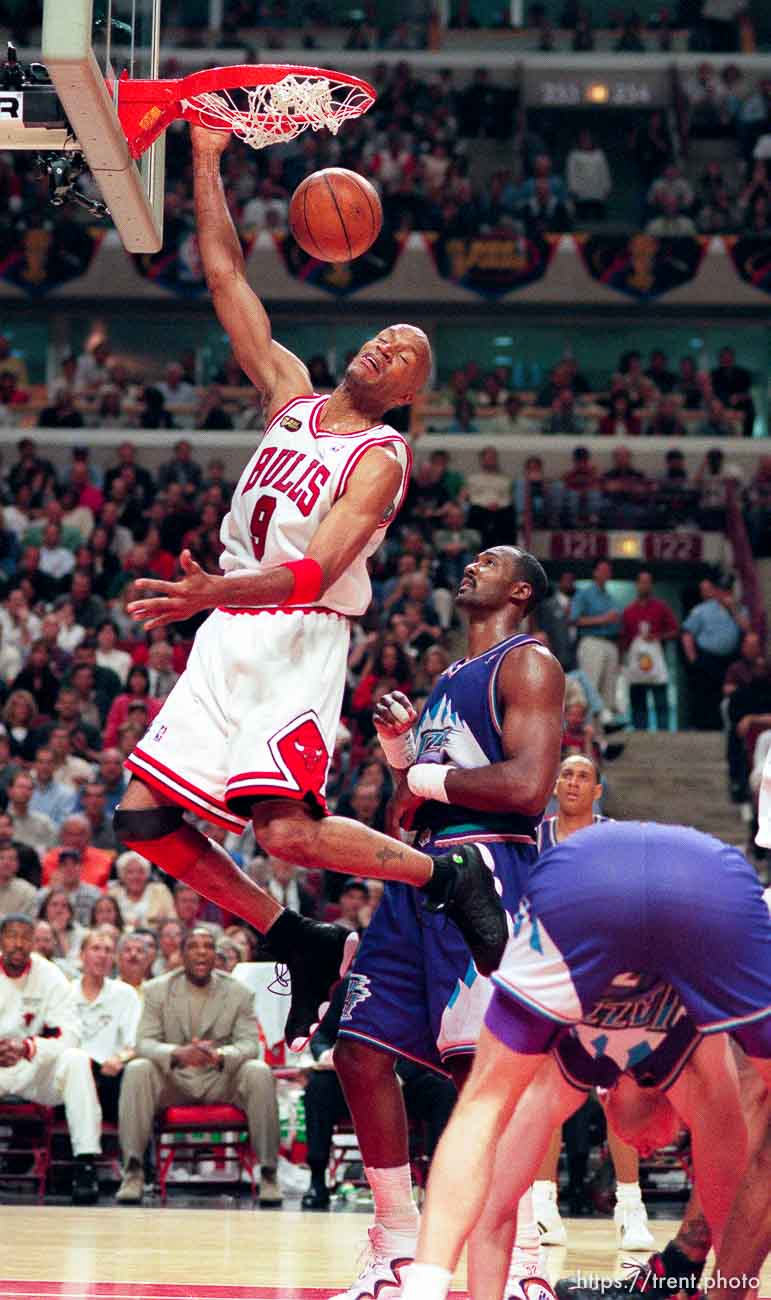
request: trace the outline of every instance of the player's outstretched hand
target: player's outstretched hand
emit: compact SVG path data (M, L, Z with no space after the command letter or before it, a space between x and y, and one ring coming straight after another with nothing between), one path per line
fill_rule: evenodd
M127 605L128 612L134 620L142 622L147 630L185 620L197 613L215 607L221 598L220 580L217 576L206 574L198 563L193 559L189 550L184 550L180 557L180 565L186 577L173 583L153 578L135 580L134 588L144 594Z
M395 738L404 734L412 728L417 718L417 713L408 697L402 692L397 690L383 695L373 711L373 719L376 730L382 736Z
M231 134L229 130L213 130L197 125L191 125L190 129L192 146L195 153L212 153L219 157L224 151L230 142Z

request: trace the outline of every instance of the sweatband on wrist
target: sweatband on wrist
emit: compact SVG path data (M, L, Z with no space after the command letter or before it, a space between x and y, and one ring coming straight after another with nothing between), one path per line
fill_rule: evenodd
M421 763L411 766L407 774L407 785L411 793L420 798L442 802L446 804L451 802L445 788L448 774L453 769L451 765L441 765L433 763Z
M280 566L290 571L293 575L294 583L292 590L280 603L285 604L306 604L315 602L321 594L323 585L323 575L321 567L318 562L311 558L305 556L302 560L288 562Z
M396 737L387 736L377 733L384 756L390 768L400 771L411 767L415 761L416 755L416 745L412 728Z

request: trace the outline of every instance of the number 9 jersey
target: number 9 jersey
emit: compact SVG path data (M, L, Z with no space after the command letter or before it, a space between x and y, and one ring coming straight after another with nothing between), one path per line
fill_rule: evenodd
M304 556L321 522L344 493L355 467L370 447L392 446L402 468L402 481L392 509L340 579L313 605L237 606L223 602L198 629L186 669L156 717L126 761L126 768L165 797L238 834L246 825L255 799L286 798L307 802L322 814L326 809L326 779L335 742L345 684L349 635L348 617L364 613L372 595L365 561L380 544L407 488L411 458L406 442L397 432L382 424L351 433L329 433L320 426L326 398L315 395L295 399L276 414L240 479L222 529L224 574L267 569Z
M356 465L370 447L391 447L402 469L402 485L387 516L343 575L324 594L323 607L352 617L363 614L372 599L366 561L380 545L388 526L402 504L409 480L412 453L400 433L383 423L349 433L327 432L320 426L327 397L312 395L294 399L278 412L267 427L262 442L244 470L234 492L230 510L222 522L220 537L224 548L220 563L225 574L263 570L304 557L320 524L345 491Z

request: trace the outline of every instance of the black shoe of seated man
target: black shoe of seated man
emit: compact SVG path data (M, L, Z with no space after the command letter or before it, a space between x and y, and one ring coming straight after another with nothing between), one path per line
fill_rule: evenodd
M79 1205L87 1205L96 1203L99 1198L99 1189L96 1168L91 1158L84 1159L80 1156L76 1161L73 1174L72 1187L72 1203Z
M433 876L422 889L430 910L441 911L455 922L470 950L476 965L482 975L489 976L499 967L508 938L508 930L506 914L496 888L495 878L476 845L466 844L433 859Z
M302 1197L301 1205L303 1210L314 1211L325 1211L329 1209L330 1201L330 1196L329 1192L326 1188L316 1187L312 1186Z
M292 1050L301 1051L310 1039L323 1015L334 988L346 972L353 958L359 937L337 925L318 922L301 916L286 908L264 937L274 959L288 968L291 984L291 1005L285 1028L285 1041Z

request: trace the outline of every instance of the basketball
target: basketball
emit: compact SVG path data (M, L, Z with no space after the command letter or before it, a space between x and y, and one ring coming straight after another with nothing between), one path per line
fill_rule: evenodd
M379 197L373 186L363 176L346 169L333 167L314 172L299 185L292 196L289 213L290 229L296 241L308 254L327 262L347 262L359 257L371 247L381 230L383 215Z

